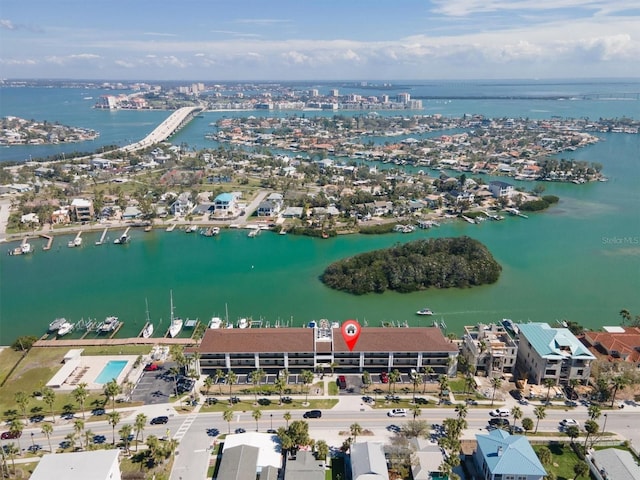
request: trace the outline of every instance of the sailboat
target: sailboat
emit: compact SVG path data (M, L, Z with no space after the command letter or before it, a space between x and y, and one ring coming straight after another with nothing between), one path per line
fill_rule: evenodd
M149 315L148 303L147 299L145 299L146 309L146 322L145 326L142 331L142 337L145 338L149 338L153 335L154 329L154 327L150 320Z
M171 310L170 313L171 317L170 324L168 332L169 336L172 338L178 335L181 330L183 326L183 320L178 317L174 317L174 309L173 305L172 290L170 294L171 302L170 306Z

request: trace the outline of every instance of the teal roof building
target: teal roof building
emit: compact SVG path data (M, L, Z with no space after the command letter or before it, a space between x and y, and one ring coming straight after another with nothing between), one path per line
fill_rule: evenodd
M476 434L477 448L473 456L480 475L486 480L542 480L547 473L534 451L526 437L519 435L511 435L502 429L496 429L485 435Z

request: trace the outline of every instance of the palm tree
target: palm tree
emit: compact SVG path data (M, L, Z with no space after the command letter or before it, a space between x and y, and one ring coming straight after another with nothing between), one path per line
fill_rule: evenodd
M18 446L21 450L20 442L20 438L24 429L24 425L20 419L14 418L9 423L9 431L17 440Z
M587 446L589 437L593 434L594 434L598 433L599 429L599 425L598 424L595 420L590 420L590 419L585 422L584 428L587 434L584 445L585 453L587 450Z
M112 426L112 444L115 445L115 428L119 422L121 418L120 419L121 416L119 412L115 410L107 414L108 419L108 423Z
M52 417L52 422L55 423L54 407L56 395L52 388L48 387L44 387L42 390L42 396L43 400L50 410Z
M532 419L528 417L524 417L522 421L522 427L525 431L525 433L532 430L534 425L534 423Z
M227 383L229 387L229 401L231 406L233 404L232 399L232 389L233 385L237 383L238 379L237 374L231 370L229 370L226 375L225 378Z
M426 390L426 386L427 382L431 379L431 375L432 375L434 371L432 367L430 366L426 366L424 367L423 368L423 375L424 373L423 382L423 390L422 394L425 394Z
M329 453L329 447L325 440L320 440L315 443L316 454L316 459L319 461L325 462L327 457Z
M228 424L228 432L230 435L230 424L233 419L234 412L232 409L228 408L223 411L223 418Z
M180 373L180 368L177 366L172 366L169 370L169 374L173 377L174 387L174 393L176 397L178 397L177 384L177 380Z
M140 441L144 442L143 432L147 422L147 417L144 413L139 413L136 417L134 423L134 428L136 435L135 439L136 441L136 453L138 449L138 442ZM139 436L143 437L139 441Z
M209 395L210 390L213 385L214 381L212 377L211 376L207 376L204 380L203 385L204 383L205 391L205 395Z
M555 385L555 380L550 378L548 378L544 380L544 384L547 388L547 393L546 402L547 404L550 400L550 388Z
M398 369L394 369L389 373L388 377L389 381L389 387L390 391L393 384L393 393L395 393L395 384L399 382L401 379L401 373Z
M523 417L523 413L520 407L516 406L514 406L511 410L511 414L513 418L514 422L514 427L516 426L516 422Z
M255 404L259 403L258 402L257 397L258 390L258 386L260 383L264 375L264 371L260 369L256 370L255 370L250 373L250 380L254 387Z
M496 391L497 389L501 388L502 384L502 380L499 378L494 378L496 377L492 378L491 379L490 383L493 388L491 406L495 405L494 404L495 397Z
M449 381L447 375L440 375L438 379L439 387L439 403L441 403L444 395L444 391L449 389Z
M12 442L3 447L3 453L6 450L7 455L11 458L12 462L12 469L14 474L16 473L15 464L15 459L16 455L20 453L20 446L16 447L16 445Z
M15 392L14 398L16 403L19 407L22 412L23 416L25 422L27 422L27 411L30 399L26 392L22 391Z
M72 391L72 395L75 400L80 404L82 415L83 421L85 418L85 402L89 395L87 388L87 383L83 382L78 384L76 388Z
M353 443L356 443L357 437L363 433L363 429L361 425L357 423L354 423L350 425L350 433L353 438Z
M628 380L621 375L614 377L611 381L611 386L613 390L612 392L611 407L613 407L618 390L623 390L628 384Z
M119 433L120 438L124 446L127 453L131 452L130 451L130 442L131 442L130 438L132 434L133 426L130 424L125 424L120 428Z
M215 382L219 384L219 393L222 394L222 383L218 383L221 382L219 381L225 378L225 374L221 369L217 369L215 372L214 376Z
M288 430L289 426L289 421L291 420L292 416L290 412L288 411L283 414L283 419L285 419L286 423L286 427Z
M538 406L534 408L534 416L535 416L537 420L534 433L537 433L538 429L539 422L540 420L545 418L546 416L546 408L543 406Z
M301 373L301 378L304 385L307 386L305 393L306 394L305 399L305 405L308 405L308 396L310 388L311 383L313 382L314 376L313 372L309 370L303 370Z
M415 405L416 399L416 391L419 385L422 383L423 379L423 375L421 373L415 372L417 373L414 373L411 379L412 380L413 388L413 402Z
M601 408L597 405L590 405L588 408L588 414L590 419L593 420L597 420L601 415Z
M469 392L470 393L474 391L476 387L476 382L474 376L468 374L465 378L465 392Z
M625 325L625 323L631 320L631 314L629 310L627 309L622 309L619 313L619 314L622 318L622 325Z
M414 403L410 408L414 420L421 415L421 411L420 407L416 404Z
M538 450L537 455L540 461L543 465L548 465L551 463L552 459L552 453L551 451L548 447L544 446Z
M50 437L53 432L53 427L51 424L47 423L43 423L41 431L43 435L45 435L47 439L49 447L49 453L53 453L51 444Z
M363 386L362 388L364 393L366 394L371 385L371 375L368 371L364 370L362 374Z
M573 443L575 439L579 437L580 433L580 432L579 428L575 425L570 425L565 429L565 433L568 435L571 440L572 444Z
M252 412L252 416L256 423L256 433L258 430L258 422L262 416L262 413L260 409L254 409Z
M104 393L107 398L107 402L111 398L112 407L112 411L115 411L115 398L119 395L121 391L120 387L115 379L113 379L104 385Z
M279 404L282 404L282 395L284 391L286 388L286 381L283 377L279 377L275 380L274 385L275 389L278 391L279 397Z
M582 476L588 477L588 473L590 469L589 465L584 461L579 461L574 465L573 470L576 475L576 479Z
M80 440L80 449L84 448L83 447L82 440L82 434L84 430L85 426L85 424L84 420L80 419L76 419L74 422L73 426L74 432L76 435Z

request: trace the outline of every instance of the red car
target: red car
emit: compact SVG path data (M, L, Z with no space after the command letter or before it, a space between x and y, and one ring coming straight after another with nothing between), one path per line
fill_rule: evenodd
M7 439L15 439L20 437L22 433L21 431L5 431L7 432L3 432L0 436L0 438L4 440Z
M147 364L144 369L146 371L155 371L159 370L159 365L155 363L149 363L151 364Z
M388 373L385 371L384 371L380 373L380 379L382 383L387 383L389 382Z

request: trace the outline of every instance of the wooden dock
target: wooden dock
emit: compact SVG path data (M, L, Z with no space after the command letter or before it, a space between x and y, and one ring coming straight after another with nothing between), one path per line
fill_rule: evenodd
M72 348L84 346L99 346L136 345L154 345L158 344L167 345L197 345L198 341L188 338L148 338L136 337L134 338L95 338L73 339L50 339L42 338L33 344L34 347L67 347Z
M53 240L53 236L48 235L44 234L40 234L40 237L45 238L47 241L47 243L44 247L43 245L43 250L50 250L52 246Z
M104 242L108 231L108 227L106 227L103 232L100 238L95 244L98 245L102 245Z
M166 228L166 232L171 232L176 228L176 224L175 223Z

